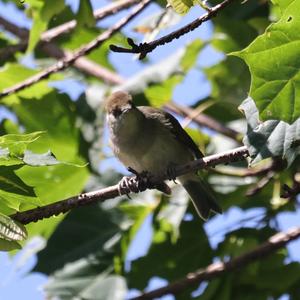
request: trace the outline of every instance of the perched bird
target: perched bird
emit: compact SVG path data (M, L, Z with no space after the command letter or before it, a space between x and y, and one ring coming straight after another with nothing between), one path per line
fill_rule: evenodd
M172 115L162 110L147 106L134 106L131 95L126 92L118 91L108 97L106 104L107 118L110 134L110 141L113 151L116 156L124 165L137 173L149 172L152 175L157 176L163 173L165 174L168 169L175 166L187 163L195 159L203 157L203 155L197 146L191 138ZM206 220L208 218L210 211L221 213L221 209L215 201L215 197L210 189L196 173L189 173L189 174L181 176L178 179L190 196L195 207L200 217ZM157 189L164 190L164 182L163 184Z

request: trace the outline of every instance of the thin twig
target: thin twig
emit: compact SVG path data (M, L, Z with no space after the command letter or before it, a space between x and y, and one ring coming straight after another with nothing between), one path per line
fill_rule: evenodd
M198 27L203 23L211 19L217 15L217 13L223 9L235 0L224 0L224 1L211 8L208 12L203 15L187 25L183 26L183 27L164 36L158 39L148 43L140 43L139 45L135 44L133 40L129 38L127 39L128 43L132 48L125 48L114 45L110 45L110 49L115 52L126 53L131 53L140 54L139 58L141 59L145 58L148 53L153 51L157 47L163 45L172 41L179 38L185 34L190 32Z
M70 21L50 29L42 34L41 36L39 45L46 54L52 57L59 59L73 55L69 52L61 49L55 44L49 42L63 33L68 33L76 27L77 21L75 20ZM103 80L110 84L119 84L123 83L122 78L115 73L107 69L84 57L81 57L74 62L74 67L89 75L91 75ZM6 30L12 33L22 40L19 44L11 46L1 49L0 54L1 59L4 60L8 57L12 56L16 51L25 51L28 44L29 30L16 26L16 25L0 16L0 25ZM116 13L131 6L140 0L121 0L94 11L94 16L97 21L99 21L106 17Z
M14 219L24 224L26 224L66 212L74 208L94 203L98 201L103 202L106 200L130 193L129 189L125 187L120 187L119 185L115 185L100 190L86 193L79 195L54 203L41 207L36 208L26 211L17 213L11 216ZM174 168L174 173L176 177L201 169L223 163L226 163L236 161L243 159L249 155L247 148L244 146L232 150L208 156ZM160 182L169 178L167 170L165 173L157 177L150 177L148 187L152 187L155 183Z
M212 264L205 268L189 274L184 278L178 280L164 287L148 292L144 293L137 297L132 298L129 300L139 300L152 299L169 294L176 295L183 291L188 287L197 285L201 282L211 280L222 275L224 273L233 271L245 266L254 261L259 260L283 247L288 243L300 237L300 227L290 228L287 232L279 232L268 239L268 241L262 244L251 251L249 251L244 254L234 258L226 262L217 262Z
M219 174L224 175L241 177L258 176L262 176L267 174L272 171L274 172L278 172L282 170L286 167L286 165L284 161L280 159L273 158L272 160L266 162L263 166L250 168L238 168L227 166L221 166L213 169L212 171Z
M139 0L122 0L115 2L108 5L102 8L100 8L94 11L94 16L95 20L99 21L108 16L112 15L137 3L141 1ZM72 20L68 22L67 22L56 27L52 28L45 32L41 35L41 40L44 41L48 42L59 36L63 34L68 33L75 28L77 24L77 20Z
M193 117L193 121L200 125L200 126L204 126L224 135L233 139L237 141L240 141L242 135L238 132L226 126L208 115L202 114L195 116L194 117L193 111L194 110L186 106L182 106L176 103L172 102L171 102L167 104L166 103L165 108L175 113L184 117L190 116Z
M247 190L245 195L251 197L249 196L253 196L257 194L265 187L274 179L275 172L273 171L269 171L268 173L257 182L256 182L254 186L251 187Z
M89 75L94 76L110 84L122 84L124 81L120 76L115 73L84 57L79 57L74 63L74 67L83 72ZM29 32L28 30L19 27L7 20L1 17L0 18L0 25L6 30L12 33L21 39L20 43L16 45L8 46L0 50L0 56L3 61L14 54L15 52L20 51L24 52L26 49L28 40ZM55 43L51 42L40 42L38 45L44 53L52 57L59 59L73 55L70 51L63 50L58 47Z
M90 53L93 50L101 45L105 41L111 37L123 27L139 13L149 4L150 4L151 0L142 0L133 10L129 15L123 18L113 26L101 34L96 38L87 44L81 47L77 50L72 53L72 55L65 57L61 59L51 66L31 77L16 85L11 87L4 90L0 93L0 97L3 97L19 91L24 89L50 76L50 75L65 69L75 62L79 58Z
M109 84L121 84L125 82L119 75L112 71L104 67L85 57L80 57L72 64L75 68L87 74L95 77L100 79ZM61 59L72 56L72 52L60 49L56 44L52 43L42 43L41 48L46 54L57 59Z

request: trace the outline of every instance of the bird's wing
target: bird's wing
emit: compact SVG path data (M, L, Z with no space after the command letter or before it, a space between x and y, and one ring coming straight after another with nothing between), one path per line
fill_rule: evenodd
M147 106L139 106L138 109L142 111L146 117L146 118L150 118L158 120L163 125L171 132L175 139L189 148L193 154L197 159L203 157L203 155L201 151L200 151L198 147L192 139L182 127L175 117L174 117L169 113L159 109Z

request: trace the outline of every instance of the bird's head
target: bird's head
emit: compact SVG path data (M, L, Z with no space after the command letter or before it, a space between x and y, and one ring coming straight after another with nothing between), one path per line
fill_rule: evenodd
M131 95L129 93L122 91L118 91L113 93L107 98L106 105L106 109L107 113L117 119L118 118L123 114L130 111L131 109L135 108L134 104L133 104Z

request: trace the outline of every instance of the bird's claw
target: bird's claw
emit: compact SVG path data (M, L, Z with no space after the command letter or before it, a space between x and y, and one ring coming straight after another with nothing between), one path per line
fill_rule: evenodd
M176 179L175 165L174 164L170 164L167 169L167 173L168 179L169 180L173 181L176 185L177 184Z
M150 180L149 177L149 173L146 171L140 172L142 173L137 173L136 171L131 168L128 168L129 171L135 174L136 175L132 177L124 176L121 180L118 185L118 190L120 195L123 194L121 191L127 190L128 192L137 193L145 191L147 188L151 188Z

